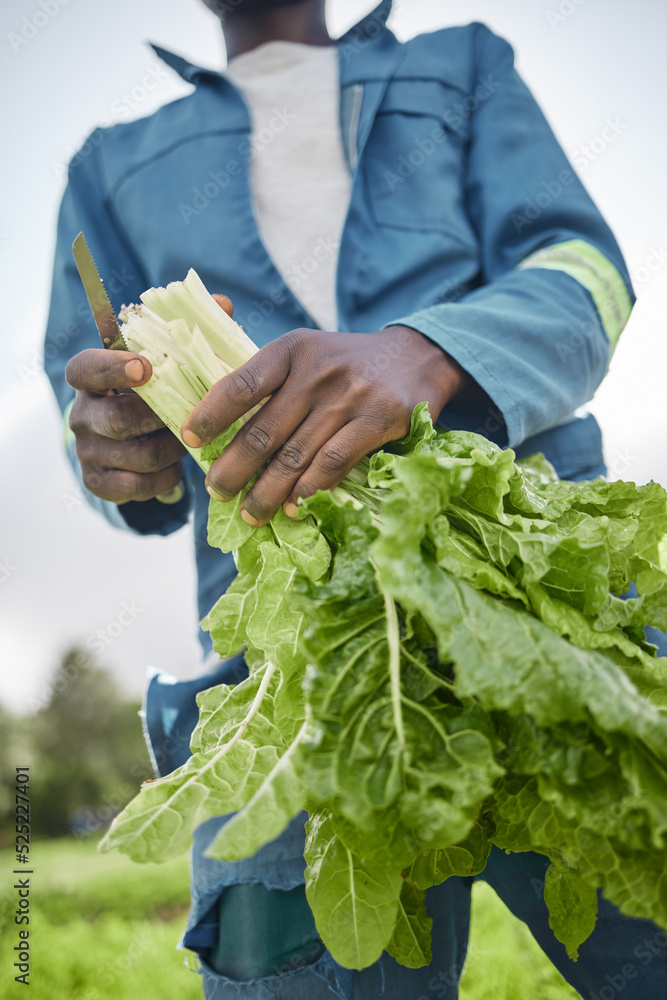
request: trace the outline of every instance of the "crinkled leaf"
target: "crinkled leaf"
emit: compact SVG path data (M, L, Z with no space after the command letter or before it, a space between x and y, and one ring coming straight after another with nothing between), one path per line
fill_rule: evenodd
M287 517L280 507L269 523L281 553L287 554L297 571L312 581L317 581L327 572L331 559L331 553L326 539L310 519L294 520Z
M116 847L136 861L164 861L189 848L194 827L210 817L235 811L251 799L286 749L272 719L273 698L281 673L269 664L233 689L222 686L207 691L201 706L206 710L209 702L224 700L226 718L216 745L194 753L187 763L167 776L144 784L140 792L114 821L100 846L103 851ZM238 702L239 708L231 723L229 709L231 700ZM200 725L202 729L210 725L210 712ZM194 735L194 745L204 745L200 735Z
M241 503L251 486L252 482L245 487L232 499L224 502L211 499L209 503L208 530L208 542L210 546L220 549L226 553L240 548L248 538L255 534L258 530L267 536L268 530L254 528L242 519L239 512Z
M471 876L480 873L484 868L491 849L491 843L483 826L476 822L470 830L466 838L460 842L446 847L420 851L411 864L403 873L408 883L422 890L442 883L451 876Z
M224 826L207 851L208 856L227 861L239 860L254 855L261 846L278 836L304 807L306 803L306 792L300 777L297 757L300 750L300 736L297 736L292 744L267 774L264 780L244 807Z
M270 542L264 542L259 545L261 564L256 584L257 601L247 620L246 631L248 640L268 657L285 669L294 668L298 661L297 650L303 615L291 599L291 591L297 572L289 554Z

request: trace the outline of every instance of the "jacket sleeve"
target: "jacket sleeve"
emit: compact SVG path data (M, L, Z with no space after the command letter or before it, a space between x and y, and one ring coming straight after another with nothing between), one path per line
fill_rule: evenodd
M470 95L480 94L470 120L468 159L464 179L468 212L479 240L480 286L457 301L438 304L391 321L414 328L433 340L458 361L486 393L505 422L498 443L515 447L527 438L567 420L577 408L590 399L607 371L610 355L629 316L634 298L628 273L614 237L570 165L540 109L515 70L511 46L483 25L475 25L475 60ZM486 412L473 415L483 428ZM440 419L447 425L448 407Z
M113 525L142 534L169 534L187 522L190 506L189 490L186 485L184 496L175 504L164 504L156 499L119 505L98 498L88 491L83 484L73 436L69 428L69 414L75 393L65 380L66 362L75 354L88 348L101 348L101 343L72 254L71 246L78 233L82 230L104 282L112 305L117 314L123 303L136 302L149 283L115 219L101 179L100 152L107 131L97 130L82 149L91 150L85 158L81 152L74 157L69 168L68 179L59 214L50 307L44 346L44 366L64 417L65 442L67 454L87 501Z

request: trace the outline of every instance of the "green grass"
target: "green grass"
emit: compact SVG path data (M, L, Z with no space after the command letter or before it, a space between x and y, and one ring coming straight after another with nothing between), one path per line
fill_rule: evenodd
M189 903L188 860L185 856L165 865L138 866L116 852L100 856L93 841L64 840L34 843L32 853L31 973L30 993L14 982L11 952L17 941L12 909L4 905L0 914L0 994L4 1000L27 996L36 1000L203 1000L198 976L184 965L186 953L175 950L184 927ZM569 1000L578 996L563 980L535 943L525 926L513 917L489 887L482 883L474 886L472 926L468 958L461 983L460 1000ZM5 874L14 868L13 852L0 852L3 887L12 885ZM16 904L10 889L9 902Z
M116 852L100 855L92 841L64 840L35 842L31 853L32 881L30 940L32 954L30 991L13 981L12 959L7 958L17 941L14 922L0 926L2 962L0 969L0 995L6 1000L27 996L33 1000L196 1000L202 999L199 976L183 965L186 953L175 949L184 928L189 903L187 855L165 865L138 866ZM15 866L13 852L0 853L2 875Z
M460 984L460 1000L578 1000L580 995L566 983L558 971L544 954L524 923L515 918L487 883L480 882L473 885L471 926L467 958Z

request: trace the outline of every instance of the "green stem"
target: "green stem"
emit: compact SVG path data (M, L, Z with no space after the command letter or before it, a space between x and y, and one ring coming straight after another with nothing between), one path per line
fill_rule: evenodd
M356 510L360 510L366 507L369 511L371 520L378 528L382 524L382 520L379 514L369 507L367 503L357 498L352 491L348 489L348 480L343 480L345 486L341 485L335 488L331 491L333 498L343 503L349 501Z
M403 750L406 745L405 733L403 723L401 696L400 663L401 646L398 615L395 603L389 594L383 590L387 622L387 635L389 654L390 685L395 723L400 746Z

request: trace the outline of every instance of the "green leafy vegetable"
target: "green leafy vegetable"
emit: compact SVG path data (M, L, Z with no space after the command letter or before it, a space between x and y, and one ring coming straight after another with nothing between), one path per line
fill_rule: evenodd
M238 517L238 502L210 504L209 542L234 554L240 574L203 621L221 657L245 648L251 676L236 687L219 686L202 693L190 760L171 775L148 784L111 826L102 847L118 847L140 861L161 861L188 847L194 826L213 815L235 813L208 850L213 857L230 860L250 856L307 809L306 890L321 938L341 965L363 969L385 950L410 968L430 962L430 927L423 893L448 878L482 872L492 845L508 851L536 851L550 860L543 889L552 928L573 958L595 925L598 888L626 913L667 924L667 665L643 637L646 624L667 628L667 493L654 483L560 482L542 455L521 461L471 432L435 432L424 403L415 410L409 435L362 462L336 490L307 499L298 523L278 513L267 526L253 530ZM178 362L160 369L144 395L158 411L175 405L168 425L178 427L195 400L251 346L232 330L211 332L216 316L207 304L155 289L145 299L163 318L130 309L128 341L152 358L151 343L162 349L175 320ZM205 468L233 436L234 427L199 457ZM223 365L202 371L210 359L202 338ZM621 601L632 580L638 596Z

